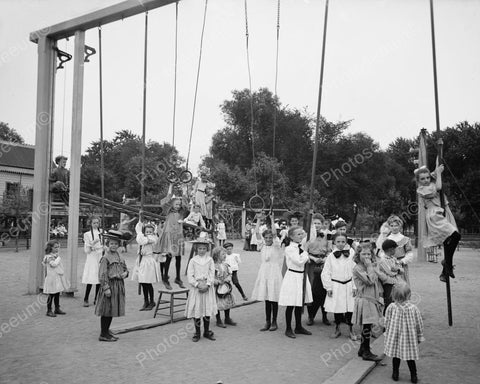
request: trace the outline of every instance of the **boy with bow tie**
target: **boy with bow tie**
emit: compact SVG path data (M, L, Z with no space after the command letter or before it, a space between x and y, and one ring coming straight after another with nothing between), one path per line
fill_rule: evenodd
M328 255L321 275L322 282L327 292L327 296L325 300L325 311L334 313L334 317L336 326L334 334L330 337L337 338L341 335L340 324L344 321L349 327L350 338L354 341L358 340L353 331L352 318L352 314L354 306L354 298L356 291L352 278L354 265L353 258L355 251L350 247L347 248L347 238L344 234L336 233L333 238L334 246L333 252Z

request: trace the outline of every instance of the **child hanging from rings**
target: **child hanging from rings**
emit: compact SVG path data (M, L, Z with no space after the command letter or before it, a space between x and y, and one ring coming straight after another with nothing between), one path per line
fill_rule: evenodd
M153 283L159 283L161 277L159 265L154 256L154 248L159 240L155 232L155 226L149 223L144 225L140 220L135 227L136 233L136 240L138 244L138 254L132 274L132 280L138 282L142 287L144 298L144 304L140 311L152 310L155 306Z
M168 272L172 258L175 257L176 277L174 282L181 288L185 288L180 277L181 267L181 257L184 252L183 219L187 216L188 208L187 198L185 196L173 197L173 184L170 184L167 196L161 200L162 209L166 214L165 224L157 247L155 251L161 254L165 261L160 263L162 281L167 289L172 289L169 280Z

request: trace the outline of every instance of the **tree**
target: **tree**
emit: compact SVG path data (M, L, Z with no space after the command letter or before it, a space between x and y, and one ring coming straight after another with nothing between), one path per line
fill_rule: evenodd
M22 136L14 129L10 127L9 127L8 123L0 122L0 139L8 142L12 142L22 144L24 144L24 140Z
M166 172L172 169L178 172L183 162L176 149L167 143L160 144L154 141L146 142L145 157L145 173L142 174L141 159L142 142L140 137L127 130L117 132L112 141L104 141L105 185L105 198L120 201L124 195L128 197L140 197L141 183L144 183L146 199L146 203L157 203L167 194L168 184L166 177ZM81 187L82 191L97 195L101 194L100 144L100 141L92 143L82 158Z

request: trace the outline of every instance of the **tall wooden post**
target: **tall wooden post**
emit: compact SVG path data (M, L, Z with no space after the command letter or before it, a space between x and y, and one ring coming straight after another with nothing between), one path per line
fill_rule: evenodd
M421 198L417 195L417 226L418 246L417 250L418 260L426 261L426 250L423 245L423 240L426 235L427 228L426 227L426 211L422 205ZM424 166L428 166L427 161L426 136L426 130L425 128L421 130L419 137L418 167Z
M81 161L82 118L83 108L84 60L85 31L76 31L75 36L74 59L73 93L72 102L72 126L70 162L70 178L69 187L70 191L68 212L69 210L68 235L66 265L66 269L70 282L70 293L77 291L77 271L78 249L79 217L80 183Z
M242 205L241 222L241 238L243 238L245 237L246 227L246 208L245 203L244 201Z
M45 242L48 238L49 220L49 173L51 157L51 145L53 129L55 76L56 59L55 46L55 41L45 36L39 36L38 43L38 62L37 95L36 126L35 149L34 186L32 221L32 250L30 255L29 264L28 294L38 294L42 280L42 260L44 256Z

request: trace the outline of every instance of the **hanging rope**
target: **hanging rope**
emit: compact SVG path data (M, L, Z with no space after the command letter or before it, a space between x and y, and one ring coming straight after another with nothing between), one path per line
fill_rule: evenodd
M273 126L273 133L272 154L272 158L275 159L276 149L276 139L277 117L277 104L276 106L277 98L278 70L279 66L279 48L280 26L280 6L281 0L278 0L277 7L276 45L276 51L275 72L274 95L274 103ZM271 193L270 195L271 205L270 209L273 210L274 186L274 171L272 165L271 184Z
M256 161L254 139L254 107L253 102L252 81L251 68L250 63L249 40L248 15L248 7L247 0L244 1L245 17L245 25L246 47L246 53L248 73L249 84L250 106L250 129L252 152L252 167L254 178L255 191L255 195L249 199L249 205L252 210L253 209L252 205L255 200L261 201L262 207L262 211L265 207L264 201L258 193L258 186L256 170Z
M102 49L102 32L101 27L98 28L99 56L99 96L100 130L100 163L101 171L100 169L101 177L101 198L102 228L102 233L105 233L105 206L104 202L105 198L105 178L104 155L104 147L103 124L103 82ZM102 239L103 242L103 236Z
M189 141L188 151L186 165L186 170L190 169L189 168L189 163L191 148L191 144L193 132L194 123L196 107L198 88L202 54L204 33L206 21L208 2L208 0L205 0L205 5L204 9L203 22L200 43L199 56L197 72L194 99L192 115L190 132Z
M65 67L64 74L63 94L63 98L62 119L62 125L61 146L61 154L63 157L64 153L64 140L65 120L66 99L66 94L67 74L67 67ZM65 50L67 53L68 49L68 38L66 38L65 45Z
M148 10L145 14L145 23L144 46L144 67L143 90L143 116L142 137L141 160L141 169L142 175L145 175L145 157L146 135L146 109L147 87L147 69L148 47ZM140 220L143 220L143 214L145 199L145 186L143 180L141 183L141 195L140 208L141 212L140 216Z
M175 132L176 114L176 110L177 88L177 67L178 39L178 0L176 3L176 8L175 31L175 39L174 62L174 88L173 111L172 134L172 147L174 147L175 143Z

